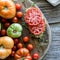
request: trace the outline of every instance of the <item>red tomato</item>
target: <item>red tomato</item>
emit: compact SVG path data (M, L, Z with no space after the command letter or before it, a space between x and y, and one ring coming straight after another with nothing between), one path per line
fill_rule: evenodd
M15 54L14 57L16 59L20 59L22 57L17 54Z
M26 13L24 17L25 22L29 25L33 26L34 25L35 26L39 24L40 22L41 19L42 21L42 16L40 10L38 8L34 7L31 7L27 9L26 12Z
M23 13L21 12L17 12L16 15L19 19L20 18L23 16Z
M1 30L1 35L5 35L6 34L6 30L4 29Z
M26 58L23 60L31 60L27 58Z
M6 19L2 18L1 20L4 24L6 21Z
M39 54L38 53L34 53L32 56L32 58L37 60L39 58Z
M30 52L28 55L27 53L27 56L31 56Z
M9 21L8 23L7 21L5 24L5 27L9 27L10 25Z
M34 34L35 35L39 35L44 32L45 28L45 24L44 20L41 20L39 25L35 26L29 26L29 28L30 32Z
M17 46L19 49L23 47L23 44L22 43L18 43Z
M16 50L16 46L15 45L12 49L14 52Z
M30 37L27 36L23 37L23 41L26 42L30 41L29 40L29 38Z
M27 49L32 50L33 49L33 45L32 44L28 44L27 47Z
M15 46L17 43L18 45L19 40L20 39L15 38L14 41Z
M15 16L12 20L13 23L17 23L18 22L18 18L16 17Z
M15 51L12 51L11 54L11 56L14 56L15 55Z
M32 60L32 57L30 56L26 56L25 60L26 59Z
M16 10L20 10L21 9L21 5L17 3L14 5L16 6Z

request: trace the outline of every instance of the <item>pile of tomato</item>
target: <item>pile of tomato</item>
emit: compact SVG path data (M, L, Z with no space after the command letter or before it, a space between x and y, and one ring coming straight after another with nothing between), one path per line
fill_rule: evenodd
M31 7L26 10L26 15L25 13L24 19L28 26L31 33L35 35L39 35L44 32L45 28L45 23L42 17L41 11L37 8L35 7Z
M29 38L28 36L24 36L22 39L22 41L26 44L27 44L25 48L24 45L21 41L20 43L18 38L15 38L14 40L14 44L15 44L13 48L12 47L12 51L11 56L14 57L15 60L23 59L24 57L24 60L30 60L34 59L37 60L39 58L39 54L34 52L32 55L30 53L34 48L33 44L29 43L28 43L30 39Z
M32 59L38 60L39 57L39 54L38 53L33 53L31 56L30 52L34 49L34 47L33 44L30 43L28 43L30 39L28 36L25 36L22 38L23 43L22 42L19 42L20 39L19 38L13 38L14 41L14 47L12 49L11 55L9 55L14 58L14 60L21 60L21 59L24 59L24 60L32 60ZM1 22L3 25L4 28L1 29L0 34L1 36L6 36L7 34L6 34L6 30L12 23L18 23L19 22L19 18L21 18L23 16L23 13L20 10L21 9L21 5L17 3L15 5L16 6L16 10L18 11L16 12L16 16L14 17L8 21L7 19L4 19L4 18L0 18L1 19ZM27 14L29 14L29 12L32 12L33 10L34 9L34 13L32 14L33 15L28 17L28 15L27 16L28 18L30 17L30 19L31 19L31 17L34 18L32 22L31 20L25 20L27 24L28 23L29 24L29 30L34 33L33 34L38 34L32 30L36 30L36 28L39 29L40 27L43 27L39 25L39 23L41 21L42 18L41 18L41 15L39 15L39 11L37 9L34 8L32 8L32 11L28 11ZM36 13L38 16L36 16L36 18L34 18L34 15L33 14L35 14L35 12L38 12ZM27 43L27 46L26 47L24 47L24 44L26 44ZM41 22L42 25L44 23L43 21ZM25 19L27 19L25 15ZM35 19L39 19L36 21ZM37 26L38 23L39 27ZM33 27L33 26L35 26ZM25 43L23 44L23 43ZM30 22L29 21L30 21Z

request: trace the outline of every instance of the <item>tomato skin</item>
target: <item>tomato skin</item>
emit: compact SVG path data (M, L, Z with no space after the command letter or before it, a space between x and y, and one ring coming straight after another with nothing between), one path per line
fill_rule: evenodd
M6 30L4 29L1 30L1 35L5 36L4 35L6 34Z
M14 51L15 51L17 47L15 46L11 49Z
M4 24L6 21L6 19L2 18L1 20Z
M33 48L34 48L32 44L28 44L27 47L27 49L31 51Z
M17 54L15 54L14 57L16 60L21 58L22 57Z
M30 56L26 56L26 59L32 60L32 57Z
M22 43L18 43L17 46L18 50L19 49L23 47L23 44Z
M15 54L15 51L12 51L11 54L12 58Z
M16 45L17 43L18 45L19 39L16 38L12 40L14 40L14 44Z
M32 60L27 58L26 58L23 60Z
M29 54L28 52L27 56L31 56L30 52Z
M37 60L39 58L39 54L38 53L34 53L32 56L32 58Z
M23 37L23 42L28 42L29 41L29 37L28 36L24 36L26 37Z
M20 49L16 51L16 55L17 54L21 56L25 56L23 57L27 56L28 53L29 55L29 50L25 48L20 48Z
M15 16L12 20L13 23L17 23L18 22L18 18L16 17Z
M21 12L17 12L16 15L19 19L20 18L23 16L23 13Z
M20 10L21 9L21 5L17 3L14 5L16 6L16 10Z
M7 21L5 24L5 27L9 27L10 25L9 21L8 23Z

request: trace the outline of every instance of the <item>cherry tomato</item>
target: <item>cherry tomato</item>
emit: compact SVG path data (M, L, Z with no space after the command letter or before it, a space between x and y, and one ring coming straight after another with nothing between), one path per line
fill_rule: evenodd
M27 47L27 49L32 50L33 49L33 45L32 44L28 44Z
M5 35L6 34L6 30L4 29L1 30L1 35Z
M37 60L39 58L39 54L38 53L34 53L32 56L32 58Z
M18 47L19 49L23 47L23 44L22 43L18 43L17 45L17 49Z
M31 60L27 58L26 58L23 60Z
M18 3L16 3L15 6L16 6L16 10L20 10L21 9L21 5Z
M23 13L21 12L17 12L16 15L19 19L20 18L23 16Z
M20 58L18 59L14 59L16 60L20 60Z
M26 56L26 59L32 60L32 57L30 56Z
M27 56L31 56L30 52L29 54L28 52Z
M18 18L16 17L15 16L12 20L13 23L17 23L18 22Z
M12 58L15 54L15 51L12 51L11 54Z
M17 54L15 54L14 57L16 59L20 59L22 57Z
M23 41L26 42L30 41L29 40L29 38L30 37L27 36L23 37Z
M14 44L18 44L19 40L20 39L15 38L14 40Z
M4 24L6 21L6 19L2 18L1 20Z
M9 21L8 23L7 21L5 24L5 27L9 27L10 25Z
M16 46L15 45L12 49L14 52L16 50Z

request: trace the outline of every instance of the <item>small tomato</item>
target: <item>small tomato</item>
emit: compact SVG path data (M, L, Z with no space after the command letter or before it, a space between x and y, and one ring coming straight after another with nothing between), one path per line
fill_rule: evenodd
M39 54L38 53L34 53L32 56L32 58L37 60L39 58Z
M32 44L28 44L27 47L27 49L32 50L33 49L33 45Z
M18 18L16 17L15 16L12 20L13 23L17 23L18 22Z
M22 43L18 43L17 46L18 50L19 49L23 47L23 44Z
M21 5L17 3L14 5L16 6L16 10L20 10L21 9Z
M24 36L26 37L23 37L23 42L28 42L29 41L29 37L28 36Z
M23 13L21 12L17 12L16 15L19 19L20 18L23 16Z

